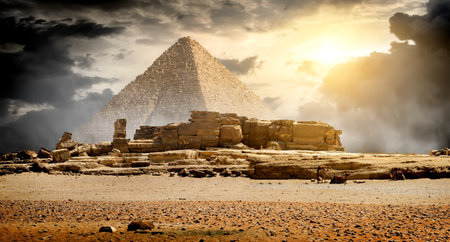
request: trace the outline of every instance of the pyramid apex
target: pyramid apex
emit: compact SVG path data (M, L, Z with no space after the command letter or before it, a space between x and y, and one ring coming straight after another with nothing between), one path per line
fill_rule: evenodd
M183 44L192 45L198 43L189 36L187 36L185 37L179 38L177 42L179 44Z

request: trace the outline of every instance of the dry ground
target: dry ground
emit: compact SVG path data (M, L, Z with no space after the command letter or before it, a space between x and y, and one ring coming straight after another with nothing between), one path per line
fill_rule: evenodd
M124 177L106 176L78 176L26 173L0 177L0 241L23 240L83 241L106 240L146 241L157 240L198 241L203 238L207 241L256 241L307 241L318 240L359 241L416 240L448 241L450 236L449 215L450 179L431 180L427 179L399 181L367 180L363 184L350 181L346 185L316 184L306 180L254 180L246 178L186 178L148 175ZM154 221L157 228L147 233L126 232L127 225L132 221L141 219ZM112 234L97 232L101 226L115 226L118 232Z

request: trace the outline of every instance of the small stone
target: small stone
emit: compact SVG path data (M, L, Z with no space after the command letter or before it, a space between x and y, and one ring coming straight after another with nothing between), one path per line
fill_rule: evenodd
M109 226L102 226L99 230L99 232L106 232L113 233L117 231L115 227Z

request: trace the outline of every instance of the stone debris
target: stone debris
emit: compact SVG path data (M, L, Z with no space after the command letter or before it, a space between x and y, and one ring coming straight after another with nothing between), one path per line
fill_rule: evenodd
M64 149L58 149L51 152L51 156L53 157L53 162L57 163L62 162L68 161L70 158L70 153L68 149L62 148Z
M442 148L444 149L436 150L432 150L431 153L432 155L437 156L445 155L448 156L450 155L450 149L448 148Z
M22 160L33 159L37 158L38 156L35 151L31 150L23 150L25 151L21 151L17 153L17 158Z
M38 158L51 158L51 151L43 147L40 148L42 149L40 149L38 154Z

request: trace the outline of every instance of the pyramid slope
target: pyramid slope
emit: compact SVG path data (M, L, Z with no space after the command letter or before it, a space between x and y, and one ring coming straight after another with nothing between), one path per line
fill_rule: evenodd
M122 89L101 111L97 113L74 134L74 139L84 142L94 143L112 140L113 124L116 119L127 118L127 136L131 137L140 125L162 125L172 122L188 121L190 110L228 112L232 112L251 117L263 119L273 118L277 116L261 102L262 101L216 59L212 56L197 42L188 37L180 39L160 56L146 71Z

